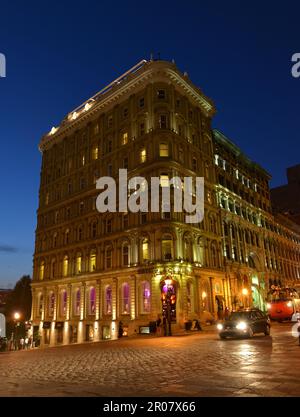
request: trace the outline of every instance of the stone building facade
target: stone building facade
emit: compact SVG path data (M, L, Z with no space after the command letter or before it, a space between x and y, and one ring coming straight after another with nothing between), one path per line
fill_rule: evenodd
M116 338L121 321L124 335L133 335L165 313L167 293L171 308L172 328L183 328L186 321L196 318L204 321L215 319L224 307L233 308L237 303L250 304L256 287L254 303L263 307L264 293L270 282L298 279L299 253L299 234L275 219L271 213L267 173L238 152L238 148L219 132L212 130L211 123L215 110L211 100L171 63L163 61L141 62L66 116L60 125L42 138L40 148L43 156L42 163L32 289L33 294L32 329L34 336L40 335L42 344L51 345ZM151 177L159 177L161 193L172 177L205 177L204 221L198 224L185 223L185 214L167 211L138 213L99 213L96 208L97 189L96 182L99 177L108 176L118 179L119 168L128 169L128 178L142 176L150 182ZM245 180L237 179L236 169Z

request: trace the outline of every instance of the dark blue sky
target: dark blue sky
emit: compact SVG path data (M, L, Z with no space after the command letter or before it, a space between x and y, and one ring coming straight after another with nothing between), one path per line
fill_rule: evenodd
M7 56L7 78L0 78L1 154L0 158L1 192L0 241L0 287L14 282L23 274L31 274L41 156L37 148L41 135L57 124L72 109L143 58L148 59L151 51L160 53L162 59L174 59L181 71L187 71L192 81L214 100L218 111L213 123L243 149L248 156L255 160L273 175L272 186L285 183L285 167L300 163L298 129L300 89L300 80L291 77L291 55L300 51L299 20L300 5L295 1L276 2L270 1L154 1L150 2L134 1L60 1L47 1L18 1L1 3L0 18L0 52Z

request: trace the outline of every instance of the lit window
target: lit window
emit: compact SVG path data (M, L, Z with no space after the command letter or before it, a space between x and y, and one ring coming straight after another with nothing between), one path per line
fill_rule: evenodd
M144 262L148 260L149 260L149 244L148 240L144 240L142 244L142 258Z
M95 314L96 306L96 292L94 287L91 287L89 291L89 314L91 315Z
M52 291L49 296L49 308L48 310L49 316L53 316L54 314L55 299L55 295Z
M130 312L130 288L128 283L123 283L122 286L122 312L120 313L125 314L129 314Z
M150 313L150 284L148 281L144 281L141 285L142 297L142 312L145 313Z
M74 300L73 308L74 314L74 315L78 316L80 313L80 308L81 294L80 289L77 289L77 290L74 295L75 295Z
M93 148L93 159L95 160L99 159L98 158L99 151L97 146Z
M169 155L169 147L167 143L160 143L159 148L159 156L162 157L168 157Z
M147 162L146 161L147 155L146 150L144 147L140 152L140 159L141 163Z
M63 262L63 275L65 278L68 274L68 265L69 261L67 256L65 256Z
M90 272L94 272L96 269L96 253L97 252L93 251L90 254Z
M61 294L61 299L60 310L60 314L61 316L65 316L66 315L67 307L67 291L65 290L63 290Z
M85 164L85 156L83 155L81 160L82 164L83 167Z
M107 314L107 315L112 313L112 290L111 286L107 286L105 292L105 309L104 313Z
M49 203L49 193L46 193L45 204L48 205Z
M167 174L161 174L160 177L160 183L161 187L169 187L169 178Z
M40 265L39 278L41 280L45 279L44 278L44 275L45 265L43 260Z
M80 274L81 273L82 263L82 258L81 254L77 254L76 261L76 274Z
M128 133L126 132L125 131L122 135L122 145L126 145L128 142Z

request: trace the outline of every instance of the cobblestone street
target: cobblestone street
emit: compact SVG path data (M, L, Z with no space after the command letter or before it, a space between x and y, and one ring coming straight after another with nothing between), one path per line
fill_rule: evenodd
M291 324L273 324L271 337L256 336L249 340L232 340L220 341L215 331L206 331L197 334L158 338L145 336L99 343L50 348L46 349L3 353L0 354L0 396L173 396L300 396L300 349L297 339L291 336Z

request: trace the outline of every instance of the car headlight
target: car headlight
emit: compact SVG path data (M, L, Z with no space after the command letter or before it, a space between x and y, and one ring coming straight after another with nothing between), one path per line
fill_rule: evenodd
M292 307L292 302L290 301L287 302L287 307Z
M237 329L240 330L245 330L247 328L247 324L244 322L239 322L236 326Z
M267 303L266 307L267 305L267 309L271 309L271 304L269 303Z
M217 328L219 331L223 330L223 325L220 323L217 324Z

